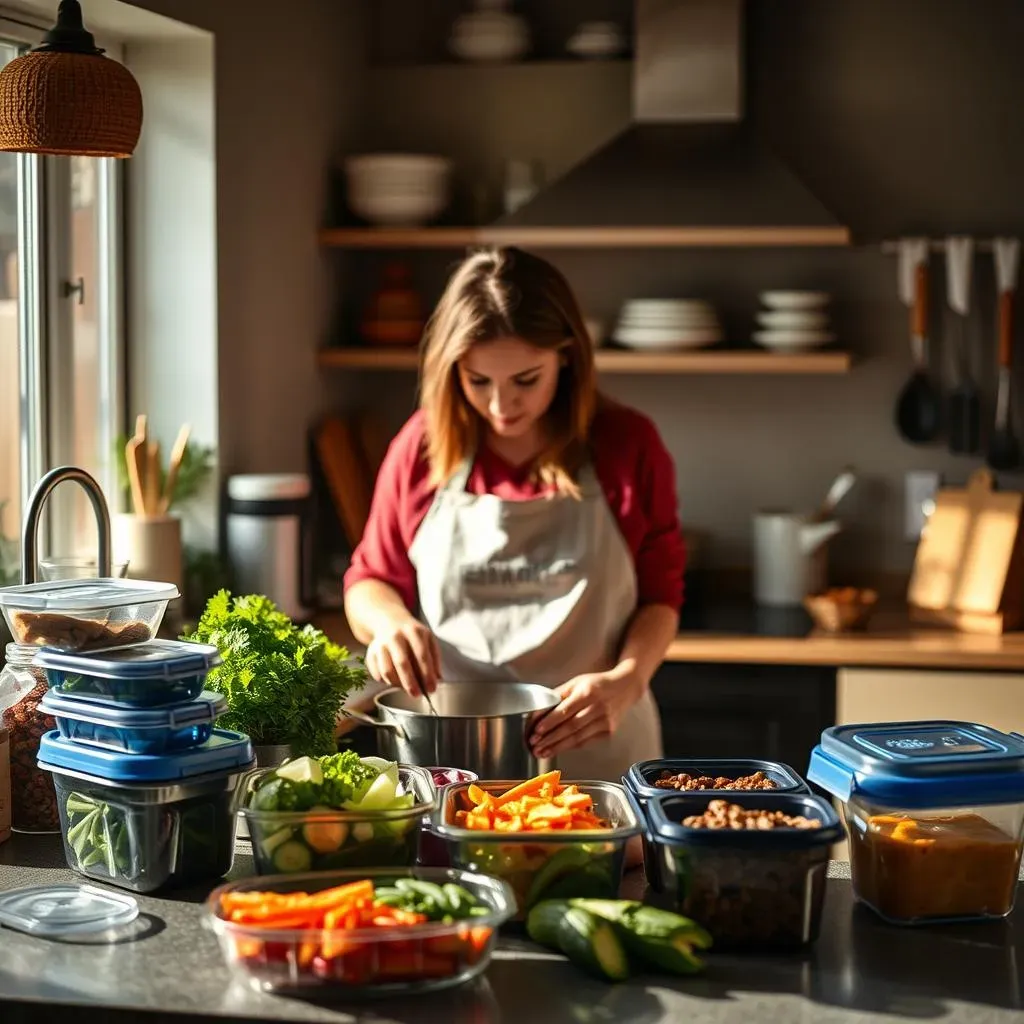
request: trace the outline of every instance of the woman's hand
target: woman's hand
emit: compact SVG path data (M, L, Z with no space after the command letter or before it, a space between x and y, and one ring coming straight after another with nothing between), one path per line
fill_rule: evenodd
M440 651L436 638L419 620L407 615L389 622L373 636L367 648L365 662L367 669L372 677L393 686L399 686L410 695L418 697L425 693L434 693L440 677Z
M538 758L549 758L567 750L582 747L596 740L608 737L614 733L629 708L640 699L645 689L643 678L635 672L618 668L607 672L587 673L576 677L555 689L562 702L537 722L530 737L531 748Z

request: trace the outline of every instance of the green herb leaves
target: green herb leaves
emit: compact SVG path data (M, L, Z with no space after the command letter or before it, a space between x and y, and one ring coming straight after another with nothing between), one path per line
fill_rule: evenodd
M210 672L205 687L226 695L229 710L217 723L248 734L254 744L291 744L295 755L321 755L336 752L336 719L346 697L365 683L365 670L348 662L348 650L331 642L322 632L311 626L299 628L265 596L251 595L234 598L223 589L211 598L194 632L183 639L217 646L224 663Z

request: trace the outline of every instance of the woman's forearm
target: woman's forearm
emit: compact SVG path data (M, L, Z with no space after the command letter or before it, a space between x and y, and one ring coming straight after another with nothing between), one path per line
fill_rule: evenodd
M377 579L365 579L357 582L347 589L344 599L344 608L348 624L353 634L360 643L367 644L385 627L412 617L397 590L389 584Z
M636 611L627 628L617 664L611 674L636 679L646 688L663 661L668 648L678 631L679 614L673 607L661 604L643 605Z

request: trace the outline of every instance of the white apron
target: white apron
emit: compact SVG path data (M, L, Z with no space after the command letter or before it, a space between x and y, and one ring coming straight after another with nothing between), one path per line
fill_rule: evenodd
M421 617L440 643L444 681L470 683L475 680L533 682L555 687L580 674L607 670L616 664L627 624L636 610L637 586L634 561L590 463L580 473L581 500L559 495L519 501L506 501L492 494L474 495L465 491L473 460L467 460L438 492L410 547L409 555L416 572ZM662 756L660 721L654 699L648 691L625 715L614 735L560 755L556 764L567 777L618 781L633 762Z

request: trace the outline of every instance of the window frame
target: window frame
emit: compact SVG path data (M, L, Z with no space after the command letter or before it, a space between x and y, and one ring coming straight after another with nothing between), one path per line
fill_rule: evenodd
M68 397L73 384L72 361L66 357L73 342L74 294L66 294L65 283L70 283L72 267L71 207L72 197L71 164L69 158L17 154L18 211L18 277L20 508L24 509L37 482L70 448L73 426ZM107 158L98 160L97 189L98 260L96 269L98 350L100 401L109 414L97 427L101 459L100 484L113 511L119 510L123 499L113 458L115 438L125 430L128 360L123 287L126 206L123 161ZM50 25L0 6L0 40L29 47L41 42ZM74 525L70 504L55 503L45 521L42 550L54 551L54 543L72 544ZM94 33L95 40L114 60L124 60L121 42Z

